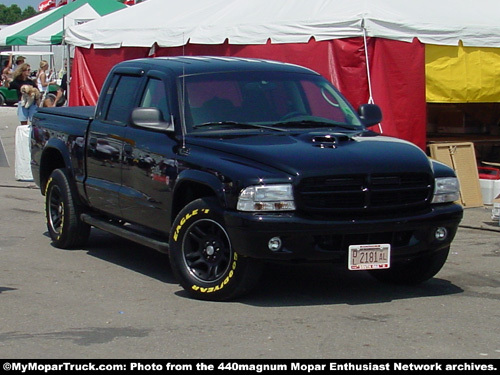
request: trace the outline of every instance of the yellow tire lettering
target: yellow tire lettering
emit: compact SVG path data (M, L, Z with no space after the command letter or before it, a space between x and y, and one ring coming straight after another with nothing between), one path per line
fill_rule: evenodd
M228 276L218 285L214 287L205 288L197 286L198 285L192 285L191 288L192 290L201 292L202 293L210 293L218 291L222 289L225 285L229 283L231 279L234 275L234 270L236 269L237 261L236 263L237 258L237 254L235 252L234 255L234 259L231 270L229 272Z
M49 186L52 181L52 178L53 177L49 178L48 182L47 182L45 191L45 195L47 195L48 189Z
M50 184L52 180L52 178L49 178L49 179L45 187L45 194L44 194L47 200L48 189ZM46 215L48 215L47 206L46 204L45 209Z
M174 241L177 241L179 232L181 228L180 224L179 226L177 226L173 236Z
M192 217L200 213L198 209L194 209L191 213L186 214L180 221L178 226L175 229L173 236L173 240L177 242L178 238L180 231L185 223ZM208 209L202 209L202 212L206 214L211 210Z

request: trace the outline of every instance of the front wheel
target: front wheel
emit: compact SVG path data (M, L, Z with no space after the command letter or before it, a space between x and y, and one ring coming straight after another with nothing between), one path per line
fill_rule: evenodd
M414 285L421 283L430 279L440 271L447 259L450 247L447 247L435 252L401 264L391 265L391 268L384 270L377 270L369 271L373 277L380 281L396 284Z
M81 208L77 200L76 194L72 188L70 182L67 172L61 169L56 169L52 173L47 183L45 193L45 198L46 218L48 231L55 247L66 249L83 246L86 242L90 233L90 226L80 220Z
M203 198L194 201L187 205L179 214L174 222L170 239L170 260L172 268L182 287L193 297L199 299L219 301L228 300L242 295L251 290L258 282L262 269L260 262L240 255L233 248L222 217L218 212L217 202L212 198Z

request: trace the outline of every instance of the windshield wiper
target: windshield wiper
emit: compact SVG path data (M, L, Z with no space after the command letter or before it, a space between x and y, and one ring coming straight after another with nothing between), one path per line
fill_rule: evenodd
M349 130L362 130L361 127L355 125L351 125L343 123L331 121L306 120L305 120L298 121L285 121L276 123L275 126L281 126L300 127L319 126L317 125L332 127L338 127Z
M192 126L194 130L195 129L206 127L213 127L229 125L233 127L242 128L251 128L266 129L276 131L285 132L286 130L284 129L268 126L256 124L236 122L237 121L221 121L217 122L208 122Z

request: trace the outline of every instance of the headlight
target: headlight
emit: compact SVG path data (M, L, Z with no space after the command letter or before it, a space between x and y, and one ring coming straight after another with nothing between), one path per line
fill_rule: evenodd
M293 190L291 184L282 184L278 185L251 186L243 189L240 194L237 205L237 209L241 211L291 211L295 210L295 205L293 195Z
M453 177L447 177L443 178L435 178L435 185L434 194L433 198L432 203L443 203L456 201L460 198L459 191L459 182L457 178Z

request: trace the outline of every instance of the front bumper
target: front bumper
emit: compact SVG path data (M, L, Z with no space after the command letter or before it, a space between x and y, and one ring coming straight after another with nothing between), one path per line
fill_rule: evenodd
M456 204L434 205L424 213L380 219L332 220L319 220L302 217L295 213L267 214L256 214L228 211L224 213L226 228L235 250L242 255L254 258L282 261L290 260L307 261L346 261L349 245L390 243L391 247L391 263L407 260L448 247L454 237L463 214L462 206ZM274 237L279 237L283 243L280 251L271 251L268 246L269 240ZM436 239L435 232L438 227L446 227L448 234L445 239Z

